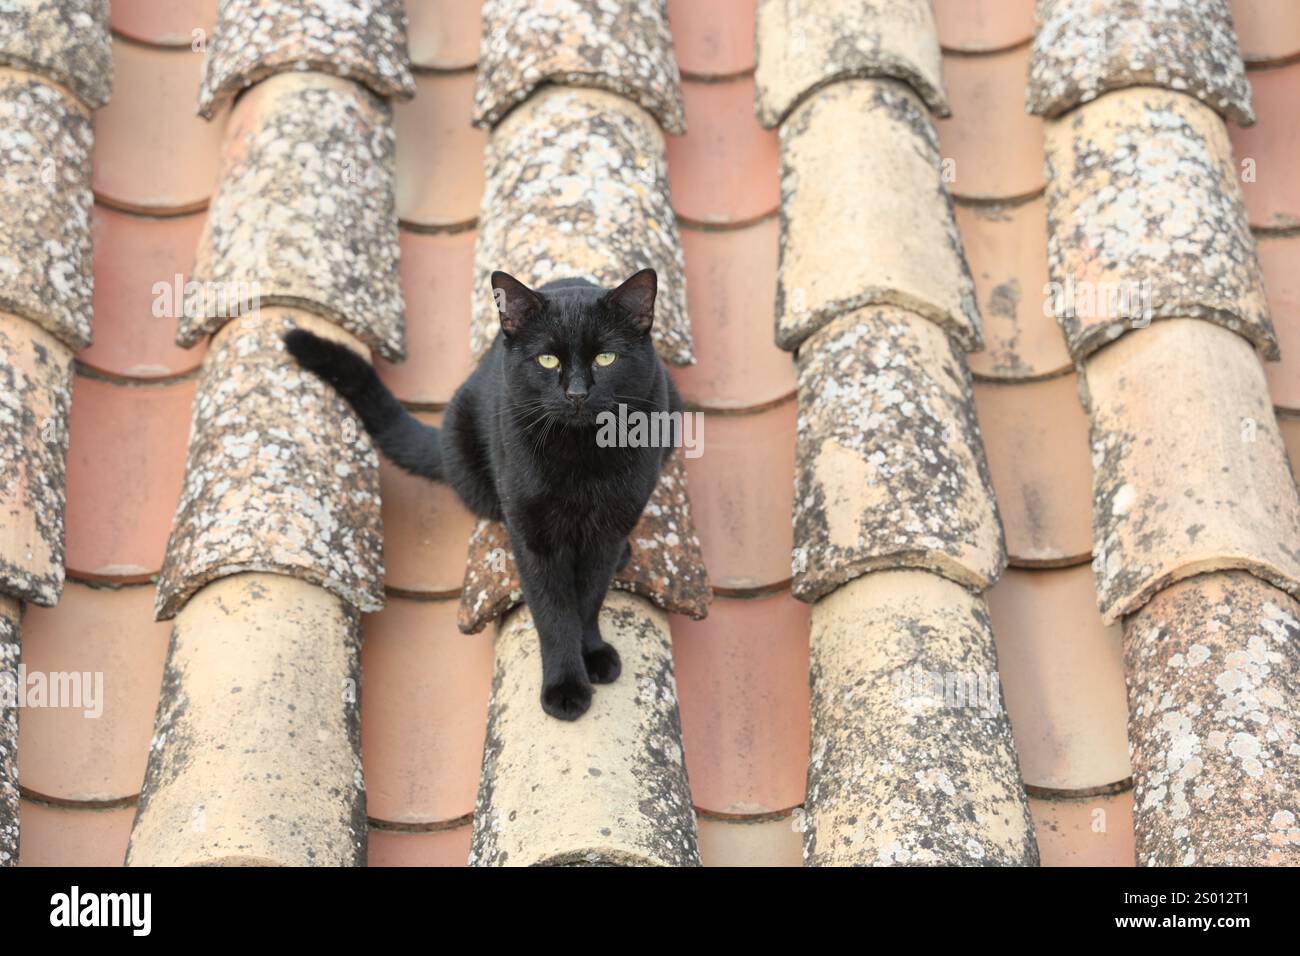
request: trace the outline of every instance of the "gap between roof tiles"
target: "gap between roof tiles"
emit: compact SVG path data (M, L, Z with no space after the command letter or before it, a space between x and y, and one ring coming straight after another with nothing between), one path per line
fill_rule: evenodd
M443 67L412 64L411 69L415 76L426 75L446 76L455 75L472 74L477 72L478 64L476 63L454 67Z
M992 49L968 50L941 45L940 49L943 55L971 59L999 55L1032 45L1034 38L1032 32L1029 36L1012 43Z
M741 417L766 412L797 399L797 388L784 395L763 403L742 407L727 407L717 408L683 400L683 410L690 412L704 412L711 416L724 417Z
M478 227L479 217L475 216L471 219L456 223L430 224L416 222L400 218L398 220L399 230L412 233L427 235L452 235L472 231Z
M71 800L44 795L20 785L18 789L21 798L35 804L51 808L94 811L117 810L137 806L139 793L131 796L100 801L86 800Z
M1094 555L1090 552L1086 554L1046 560L1029 560L1008 555L1008 567L1020 570L1035 571L1048 571L1068 569L1091 563Z
M386 596L416 602L432 603L446 601L459 600L462 594L463 588L458 588L442 591L417 591L384 584L384 592Z
M1023 788L1030 797L1047 800L1070 800L1091 798L1101 796L1111 796L1132 790L1134 786L1134 777L1130 775L1122 780L1108 784L1076 790L1065 790L1041 787L1025 783Z
M679 227L699 232L723 233L735 231L751 227L778 217L780 211L778 207L755 216L740 220L728 222L709 222L691 219L675 212L674 215Z
M792 577L776 583L750 588L734 588L716 585L711 588L715 597L721 597L741 599L761 599L789 591L792 583Z
M136 388L149 388L166 387L198 379L202 371L202 365L187 371L160 377L139 378L103 371L88 365L78 358L74 358L74 371L75 375L117 386Z
M743 70L729 73L711 74L681 71L680 75L682 82L692 82L708 84L718 84L736 82L755 77L756 67L750 67Z
M1020 377L992 376L971 370L972 380L980 383L1012 387L1020 385L1028 385L1048 381L1067 376L1076 372L1076 366L1072 362L1059 368L1036 374ZM981 354L977 352L969 354Z
M750 823L754 824L779 821L794 818L803 812L803 804L797 804L791 807L779 810L752 814L733 814L707 810L698 806L694 807L697 817L706 820L713 820L734 823Z
M210 204L210 197L197 202L175 207L154 207L138 206L122 202L95 190L93 197L96 204L118 212L133 215L141 218L166 219L182 217L206 211Z
M431 833L455 830L473 823L474 811L470 812L461 816L443 821L437 821L426 823L396 823L372 817L366 817L369 829L392 833Z
M1046 185L1024 194L1008 197L973 197L951 194L954 204L958 206L991 210L1010 209L1025 205L1045 195Z

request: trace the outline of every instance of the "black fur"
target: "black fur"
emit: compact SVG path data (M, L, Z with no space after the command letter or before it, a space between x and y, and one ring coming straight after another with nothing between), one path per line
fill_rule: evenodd
M681 411L680 397L654 350L650 335L656 286L654 271L645 269L611 292L582 280L559 280L534 291L501 272L492 278L502 329L487 355L453 397L440 430L416 421L379 380L370 365L353 351L302 330L288 332L285 345L301 365L333 386L349 402L383 453L410 473L449 483L474 513L506 523L526 599L539 631L543 669L542 704L548 714L574 720L590 707L594 683L613 682L622 670L618 652L601 638L596 618L614 574L629 558L628 538L656 484L661 466L672 449L597 447L597 415L626 403L630 411ZM558 357L560 368L547 370L536 361L542 353ZM612 366L596 367L594 357L608 351L618 355Z

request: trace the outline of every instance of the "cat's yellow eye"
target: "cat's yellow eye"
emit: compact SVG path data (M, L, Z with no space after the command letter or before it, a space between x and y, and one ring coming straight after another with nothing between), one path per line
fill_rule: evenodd
M612 352L599 353L595 358L595 365L602 367L606 367L612 364L617 359L617 354Z
M537 355L537 361L544 369L552 370L559 367L560 361L557 356L550 354Z

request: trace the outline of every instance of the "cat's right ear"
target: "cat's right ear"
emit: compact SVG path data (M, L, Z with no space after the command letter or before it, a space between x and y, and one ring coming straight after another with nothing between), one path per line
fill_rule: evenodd
M542 301L538 294L510 275L496 270L491 276L494 301L499 314L501 328L508 337L518 332L529 320L542 311Z

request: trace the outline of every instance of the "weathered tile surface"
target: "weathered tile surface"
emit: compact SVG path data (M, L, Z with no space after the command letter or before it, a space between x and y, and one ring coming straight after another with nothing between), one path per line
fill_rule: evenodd
M692 516L681 455L674 454L663 470L655 490L629 540L633 554L626 567L615 576L611 589L639 594L669 612L685 614L697 620L705 617L712 594ZM471 536L458 622L461 632L474 634L524 600L506 529L501 523L479 520Z
M602 90L549 86L512 112L492 133L485 158L487 180L481 208L475 271L471 348L477 357L487 350L500 328L488 281L492 270L504 270L535 288L557 278L582 277L612 289L640 268L653 267L659 276L653 337L661 358L677 366L693 362L681 246L669 196L663 136L647 112L622 97Z
M930 3L925 0L760 0L757 12L757 110L760 121L769 128L782 122L804 97L822 87L853 77L891 78L908 84L937 116L948 116L949 108L943 86L939 43Z
M804 344L799 353L799 408L794 525L794 595L809 602L869 571L902 567L926 568L976 590L991 586L1006 563L1003 536L971 399L969 378L960 354L939 328L927 320L898 309L887 307L860 310L832 323Z
M997 674L993 637L983 600L948 580L919 570L869 574L843 587L813 606L811 644L812 742L805 807L805 864L817 866L866 865L1038 865L1038 853Z
M388 104L349 81L314 73L281 74L256 85L239 103L229 118L219 181L197 252L193 280L204 284L204 302L189 301L176 340L185 347L216 330L236 311L229 303L306 307L334 321L391 360L404 355L403 301L396 264L399 254L394 192L395 141Z
M313 585L279 574L239 574L207 585L177 616L165 669L150 757L127 855L128 866L230 865L337 866L365 865L367 828L360 748L360 615L344 601Z
M1300 502L1257 357L1245 341L1214 324L1193 319L1164 321L1126 336L1094 356L1086 366L1086 396L1091 416L1094 561L1100 605L1108 623L1137 610L1161 587L1195 574L1231 568L1247 569L1290 593L1300 593Z
M1300 603L1249 574L1231 572L1199 576L1167 588L1125 623L1131 737L1136 787L1134 813L1138 866L1297 866L1300 858Z
M242 571L271 571L303 578L323 587L363 612L383 607L383 573L377 455L350 409L324 382L297 367L283 347L281 336L296 325L356 346L330 324L307 313L277 308L234 320L212 341L195 399L185 479L159 583L158 619L172 618L195 592L213 580Z
M1054 309L1075 359L1083 359L1109 341L1154 319L1197 316L1245 335L1266 356L1276 357L1277 349L1253 239L1246 218L1237 171L1225 126L1209 108L1182 93L1136 88L1112 93L1047 126L1049 274L1053 283Z
M109 29L109 0L11 0L0 6L0 65L13 67L43 76L68 88L91 110L100 107L109 101L112 83L112 64Z
M937 136L919 100L906 87L889 80L848 80L825 88L803 103L781 127L782 194L780 263L777 296L777 343L791 351L819 327L852 309L871 304L889 304L912 310L939 324L967 351L981 347L981 331L972 278L965 259L951 201L942 180Z
M611 592L600 615L603 636L620 651L623 673L614 683L597 686L591 709L576 722L561 722L547 715L540 706L541 669L537 635L526 607L515 612L503 623L496 639L496 668L470 856L470 866L583 865L699 865L696 825L683 758L668 623L664 614L639 597Z
M19 858L19 801L17 744L18 736L18 709L5 705L17 688L17 668L21 651L20 632L22 605L20 600L0 593L0 867L16 866Z
M1038 0L1036 33L1030 67L1028 102L1031 112L1054 118L1111 90L1137 86L1154 86L1183 92L1199 99L1225 117L1243 126L1254 122L1250 94L1227 0Z
M0 309L32 319L76 351L90 342L92 322L91 171L92 128L86 111L49 83L29 74L0 69L0 220Z
M603 0L485 0L482 12L483 33L475 99L475 123L495 127L507 113L544 84L598 87L617 94L648 110L668 133L685 132L678 73L667 16L666 0L641 0L635 3L615 3Z
M203 81L199 93L199 112L210 119L221 105L245 88L277 73L309 70L330 73L364 84L378 96L411 97L415 91L407 49L406 18L402 0L222 0L219 17L210 42Z
M9 594L46 607L57 603L64 581L64 524L68 418L71 400L72 354L56 339L30 322L0 312L0 594Z

